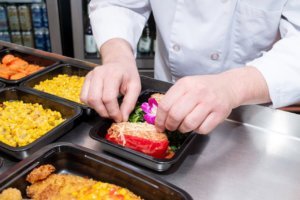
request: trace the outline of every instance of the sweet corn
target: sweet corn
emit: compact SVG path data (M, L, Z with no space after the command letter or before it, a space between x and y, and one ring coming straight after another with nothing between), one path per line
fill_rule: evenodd
M126 200L142 200L141 198L133 193L129 190L125 188L123 188L113 184L101 182L99 180L98 182L91 186L85 187L78 191L73 194L76 199L79 200L95 200L99 199L108 200L121 200L119 199Z
M44 81L41 81L39 84L34 86L35 89L43 91L66 99L79 103L81 103L80 98L80 94L84 81L84 77L77 76L75 75L71 76L64 74L60 74L52 79L48 79Z
M39 104L24 103L23 101L4 101L0 106L0 141L10 146L14 147L18 147L27 145L31 143L42 136L65 120L62 117L61 113L49 109L45 109Z

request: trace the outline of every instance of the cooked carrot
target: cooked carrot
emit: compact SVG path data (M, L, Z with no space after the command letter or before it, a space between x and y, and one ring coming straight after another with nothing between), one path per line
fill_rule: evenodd
M7 68L1 67L0 70L0 77L7 79L9 79L11 75L12 75L15 73Z
M13 61L8 65L9 68L16 71L21 70L25 70L26 66L28 66L28 63L26 61L22 61L22 60L17 59Z
M26 69L26 71L32 73L30 72L34 72L40 70L40 67L37 65L29 64Z
M12 80L15 80L20 79L26 76L27 76L27 74L21 73L17 73L13 75L9 78Z
M12 79L14 80L18 79L23 78L23 77L45 68L38 65L30 64L26 61L18 57L16 57L10 54L8 54L2 58L2 65L0 62L0 69L1 67L0 74L1 72L0 77L8 79Z
M10 65L13 64L21 66L27 66L29 63L24 60L18 58L18 59L13 60L10 64Z
M2 67L0 67L0 72L1 72L11 75L16 73L8 68Z
M0 73L0 77L5 79L9 79L10 78L9 75L5 74L4 75L1 71Z
M1 64L0 62L0 68L6 68L8 67L4 64Z
M4 64L8 64L14 60L16 59L16 57L10 54L5 55L2 59L2 63Z

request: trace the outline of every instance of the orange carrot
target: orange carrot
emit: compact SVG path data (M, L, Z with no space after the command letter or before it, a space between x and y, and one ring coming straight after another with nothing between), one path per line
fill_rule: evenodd
M17 73L13 75L9 78L12 80L15 80L20 79L28 75L25 74L23 73Z
M14 55L8 54L6 55L2 58L2 63L4 64L8 64L17 58L13 56Z

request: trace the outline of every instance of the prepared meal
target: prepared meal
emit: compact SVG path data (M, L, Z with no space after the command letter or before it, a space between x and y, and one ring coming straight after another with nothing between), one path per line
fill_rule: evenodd
M83 177L71 174L57 174L53 173L55 170L55 166L47 164L34 169L28 174L26 179L31 185L27 186L26 191L27 196L33 200L42 200L46 199L57 200L65 199L80 200L93 200L98 199L121 200L141 200L141 198L125 188L112 184L94 180L86 177ZM9 188L4 190L0 196L4 194L10 193L12 195L17 195L14 197L19 197L20 193L17 192L18 190L14 188Z
M110 141L120 145L125 146L134 150L139 151L151 156L158 158L162 158L166 155L168 148L169 142L167 137L165 133L161 133L157 132L154 125L143 122L124 122L120 123L113 123L111 127L109 128L105 138Z
M73 75L61 74L57 76L50 79L45 80L34 86L34 90L35 89L48 93L79 103L81 103L80 98L80 94L84 81L84 77Z
M154 126L157 108L160 101L164 94L157 93L153 93L150 97L147 102L144 102L136 106L136 107L129 117L129 122L112 123L111 127L107 131L105 138L109 141L113 143L118 144L143 153L151 156L155 158L161 158L168 159L172 158L182 142L186 138L188 134L183 134L177 131L173 131L171 132L167 130L163 133L159 133Z
M37 65L28 63L28 62L18 57L11 54L7 54L2 58L2 62L0 64L0 77L5 79L12 80L17 80L22 78L26 76L34 73L44 68L45 67Z
M36 104L29 103L25 103L22 101L4 101L0 106L0 141L10 146L15 147L19 147L28 145L42 136L52 129L60 124L64 121L60 112L49 109L45 109L42 105L35 103Z

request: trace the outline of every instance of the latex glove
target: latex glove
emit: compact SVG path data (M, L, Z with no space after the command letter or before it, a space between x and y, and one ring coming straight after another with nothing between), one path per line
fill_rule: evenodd
M133 54L128 44L124 41L120 39L115 39L106 43L105 46L101 48L101 55L103 55L103 65L96 68L87 74L81 94L81 101L93 108L103 117L114 119L116 122L127 121L130 113L134 108L141 89L140 79ZM119 94L125 95L121 104L121 105L118 104L118 98Z
M234 108L242 104L262 103L270 101L267 85L263 77L258 70L252 67L245 67L226 72L216 75L190 76L179 79L167 92L158 105L155 124L159 131L163 131L165 128L171 131L178 130L184 133L185 132L194 131L202 134L206 134L210 132L219 124L226 119L233 109Z

